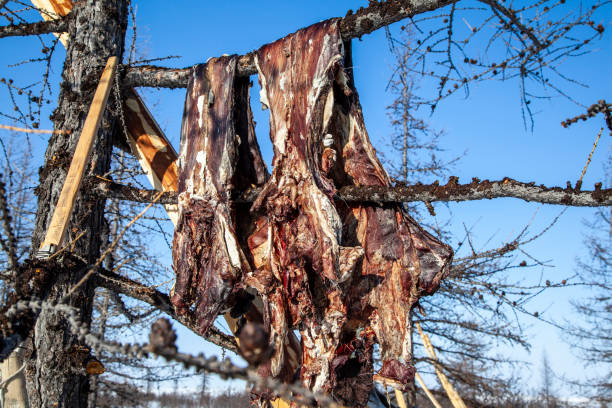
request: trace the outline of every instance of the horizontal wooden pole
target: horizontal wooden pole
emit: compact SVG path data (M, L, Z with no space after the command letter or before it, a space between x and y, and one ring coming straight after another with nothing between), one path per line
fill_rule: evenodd
M354 12L350 10L339 22L340 31L343 39L348 40L359 37L406 18L437 9L455 2L455 0L388 0L386 1L372 1L367 7L363 7ZM154 87L177 88L186 87L187 81L191 71L191 67L176 69L148 65L128 68L122 84L127 87ZM237 66L237 76L249 76L257 73L254 60L254 51L240 56Z
M507 197L520 199L531 202L582 207L596 207L612 205L612 189L602 189L601 183L597 183L594 190L582 190L569 187L551 187L521 182L508 178L498 181L494 181L474 179L468 184L459 184L457 178L451 177L445 186L438 183L387 187L379 186L353 186L339 188L335 199L350 202L396 203L409 202L452 202L469 201ZM87 191L97 197L108 197L131 201L147 203L152 201L159 192L155 190L140 189L116 183L95 179L88 181L89 185ZM243 192L237 192L235 196L235 202L246 203L254 202L261 189L254 189ZM165 192L157 202L161 204L177 204L177 192Z

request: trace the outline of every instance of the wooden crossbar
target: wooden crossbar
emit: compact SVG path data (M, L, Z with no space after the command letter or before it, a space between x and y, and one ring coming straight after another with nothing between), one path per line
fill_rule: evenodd
M60 247L66 231L74 205L89 158L109 96L118 63L118 57L112 56L108 60L95 93L75 150L63 187L44 240L41 245L41 256L50 255L56 249Z

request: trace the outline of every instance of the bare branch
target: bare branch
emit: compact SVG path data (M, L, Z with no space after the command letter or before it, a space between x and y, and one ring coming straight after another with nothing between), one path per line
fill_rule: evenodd
M10 211L8 207L7 193L6 191L4 182L0 180L0 209L3 228L6 235L6 243L4 239L0 238L0 243L3 249L6 253L8 257L8 265L11 270L13 270L18 266L17 247L16 249L17 241L11 225L11 220Z
M389 0L380 2L372 1L368 7L361 8L354 13L350 9L344 18L340 19L339 25L341 34L344 40L357 38L405 18L440 8L456 1L454 0ZM134 87L142 86L174 88L185 87L192 68L174 69L148 65L129 68L126 73L123 86ZM240 57L237 66L237 75L242 76L249 76L257 73L254 61L254 53L251 52Z
M561 125L566 128L580 120L585 121L589 118L594 117L598 113L602 113L604 117L611 136L612 136L612 104L607 103L605 100L599 100L597 103L592 105L587 108L587 113L579 115L575 117L566 119L566 120L561 122Z
M350 202L399 203L404 202L448 202L452 201L456 202L498 198L504 197L517 198L530 202L584 207L612 206L612 189L602 189L601 183L597 183L594 190L583 190L571 188L549 187L533 183L524 183L508 178L498 181L473 179L471 183L459 185L457 177L451 177L445 186L438 183L388 187L380 186L352 186L342 187L337 193L335 199ZM160 192L153 190L140 189L97 179L85 190L98 197L114 198L138 202L151 202ZM237 193L235 197L236 202L248 203L253 202L259 193L260 189L254 189L244 192ZM157 202L161 204L177 204L177 192L165 192Z
M479 0L482 2L490 6L493 11L497 10L510 20L520 31L525 33L529 37L533 43L538 49L544 48L540 41L534 33L532 28L528 27L521 23L515 12L505 7L499 2L495 0Z
M257 389L271 389L283 399L297 402L301 405L328 407L340 407L329 395L319 392L314 392L304 387L298 382L291 384L283 383L272 377L259 375L252 367L240 367L227 358L219 362L216 356L206 358L203 354L195 355L179 352L174 344L164 347L160 347L153 344L143 346L138 344L122 343L105 340L90 331L88 325L83 323L75 308L64 304L55 304L38 300L19 301L8 310L7 317L13 318L20 313L39 313L46 310L61 313L65 315L72 331L89 346L99 351L103 350L109 353L141 359L152 354L162 357L169 361L174 361L182 364L187 368L194 368L199 371L218 374L223 378L242 379L253 385Z
M0 38L15 36L24 36L66 32L68 29L69 22L71 18L70 14L62 18L40 22L19 24L15 25L13 24L6 26L0 26Z
M99 286L104 287L112 291L126 295L146 303L158 309L171 317L199 335L198 328L196 315L189 313L180 316L176 314L168 296L161 292L127 278L106 270L100 269L96 279ZM238 353L236 342L232 337L221 332L213 326L209 330L204 336L208 341L221 347L229 350Z

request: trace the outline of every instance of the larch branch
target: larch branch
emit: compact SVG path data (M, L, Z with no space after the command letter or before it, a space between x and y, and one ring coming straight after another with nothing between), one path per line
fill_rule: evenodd
M12 24L5 26L0 26L0 38L15 36L24 36L67 32L69 23L71 16L69 13L67 16L57 19L33 23Z
M408 17L414 16L425 12L434 10L455 2L457 0L388 0L386 1L371 1L369 6L360 9L355 12L351 10L340 20L339 25L341 34L344 40L357 38ZM174 69L148 65L128 68L123 82L124 86L133 87L145 86L150 87L181 88L186 86L188 77L192 68ZM254 61L254 52L240 56L237 66L237 75L242 76L249 76L257 73Z
M192 313L188 313L184 315L177 315L167 295L155 289L134 281L130 279L106 270L98 269L97 284L110 290L128 296L146 303L165 313L197 334L200 335L197 330L197 317ZM203 337L214 344L231 351L238 353L235 340L230 336L221 332L213 326L208 331Z
M457 177L451 177L445 186L438 183L387 187L383 186L347 186L339 189L335 198L342 201L351 202L393 203L412 202L455 202L499 198L516 198L531 202L582 207L612 206L612 189L602 189L601 183L596 184L594 190L583 190L570 187L551 187L521 182L508 178L498 181L473 179L471 183L459 184ZM100 197L114 198L137 202L151 202L160 192L153 190L141 189L97 179L89 183L87 191L91 194ZM259 193L260 189L254 189L243 192L237 192L234 198L237 202L247 203L255 200ZM177 204L177 192L166 192L160 198L158 203L165 204Z

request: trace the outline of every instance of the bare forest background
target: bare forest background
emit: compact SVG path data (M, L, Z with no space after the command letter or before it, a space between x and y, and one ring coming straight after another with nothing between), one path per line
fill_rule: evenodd
M519 187L560 186L568 196L587 191L610 189L612 180L610 66L612 7L609 1L481 1L435 2L428 13L419 13L354 41L357 87L361 94L369 132L396 186L449 186L468 184L494 189L480 179L464 179L465 172L483 164L476 175ZM450 273L435 296L423 298L413 318L431 338L438 356L437 366L444 372L468 406L607 406L612 403L611 313L612 305L610 278L612 231L610 203L576 211L570 201L550 199L547 195L526 196L519 192L487 203L451 203L448 194L404 203L413 217L454 248L456 256ZM208 38L214 28L200 27L198 37L191 32L172 33L173 24L190 25L167 19L163 28L150 16L160 12L161 2L143 2L125 1L125 15L108 12L106 18L123 25L121 81L133 86L167 86L146 82L139 68L155 63L178 68L224 53L243 53L316 21L345 14L348 8L371 7L378 2L347 2L331 5L299 5L293 13L270 5L269 15L289 13L275 30L233 49L244 35ZM158 406L211 407L248 406L248 392L242 382L227 383L214 375L183 367L180 359L165 360L112 347L91 347L91 357L104 366L103 375L86 374L88 406ZM44 154L55 136L0 128L0 192L1 244L0 305L10 305L20 269L31 258L41 233L41 179L51 162L64 175L69 154ZM166 295L174 282L170 256L173 228L163 207L111 197L99 202L103 216L95 229L80 237L75 219L72 250L92 234L101 239L87 263ZM67 91L60 85L65 53L53 26L25 38L2 38L0 125L33 130L52 129L64 107L56 100ZM91 308L78 316L100 344L147 343L151 324L167 314L168 303L135 299L110 284L91 283ZM152 189L137 161L125 148L121 86L114 87L102 127L107 126L110 159L108 169L91 169L98 178L142 189ZM177 146L184 90L141 90L145 100L173 144ZM243 368L246 364L236 353L208 344L174 321L180 351L227 357ZM584 148L573 152L579 165L541 153L541 163L521 159L520 150L546 150L546 143L564 144L569 137L582 138ZM0 19L8 26L40 21L40 12L29 1L0 0ZM434 366L415 329L414 354L417 369L443 406L451 406L436 378ZM572 373L555 373L555 361L565 359L562 347L533 348L534 330L563 341L581 366ZM448 125L440 118L467 114L472 122L488 123L484 116L497 115L497 132L482 136ZM168 43L186 42L185 48L195 48L198 42L218 42L220 53L193 51L182 59L154 44L162 29ZM258 107L256 76L251 93L258 137L269 165L271 157L266 116ZM175 12L231 16L225 6L175 5ZM550 253L564 241L575 242L570 262L551 258ZM517 173L499 175L494 169L496 160L503 160L513 154ZM408 399L419 406L431 406L421 387L415 386ZM500 157L479 157L479 145L498 138L494 148ZM600 64L608 76L590 77L584 64ZM232 339L228 326L219 319L216 325L222 339ZM539 132L554 121L556 137ZM466 187L461 200L474 200L473 191ZM99 7L92 1L85 1L77 7ZM380 385L380 394L397 403ZM236 24L243 24L242 15L245 11L236 15ZM9 29L0 28L0 37L6 37ZM518 199L530 199L534 204L517 203ZM83 190L84 202L94 199ZM470 214L462 208L478 205Z

